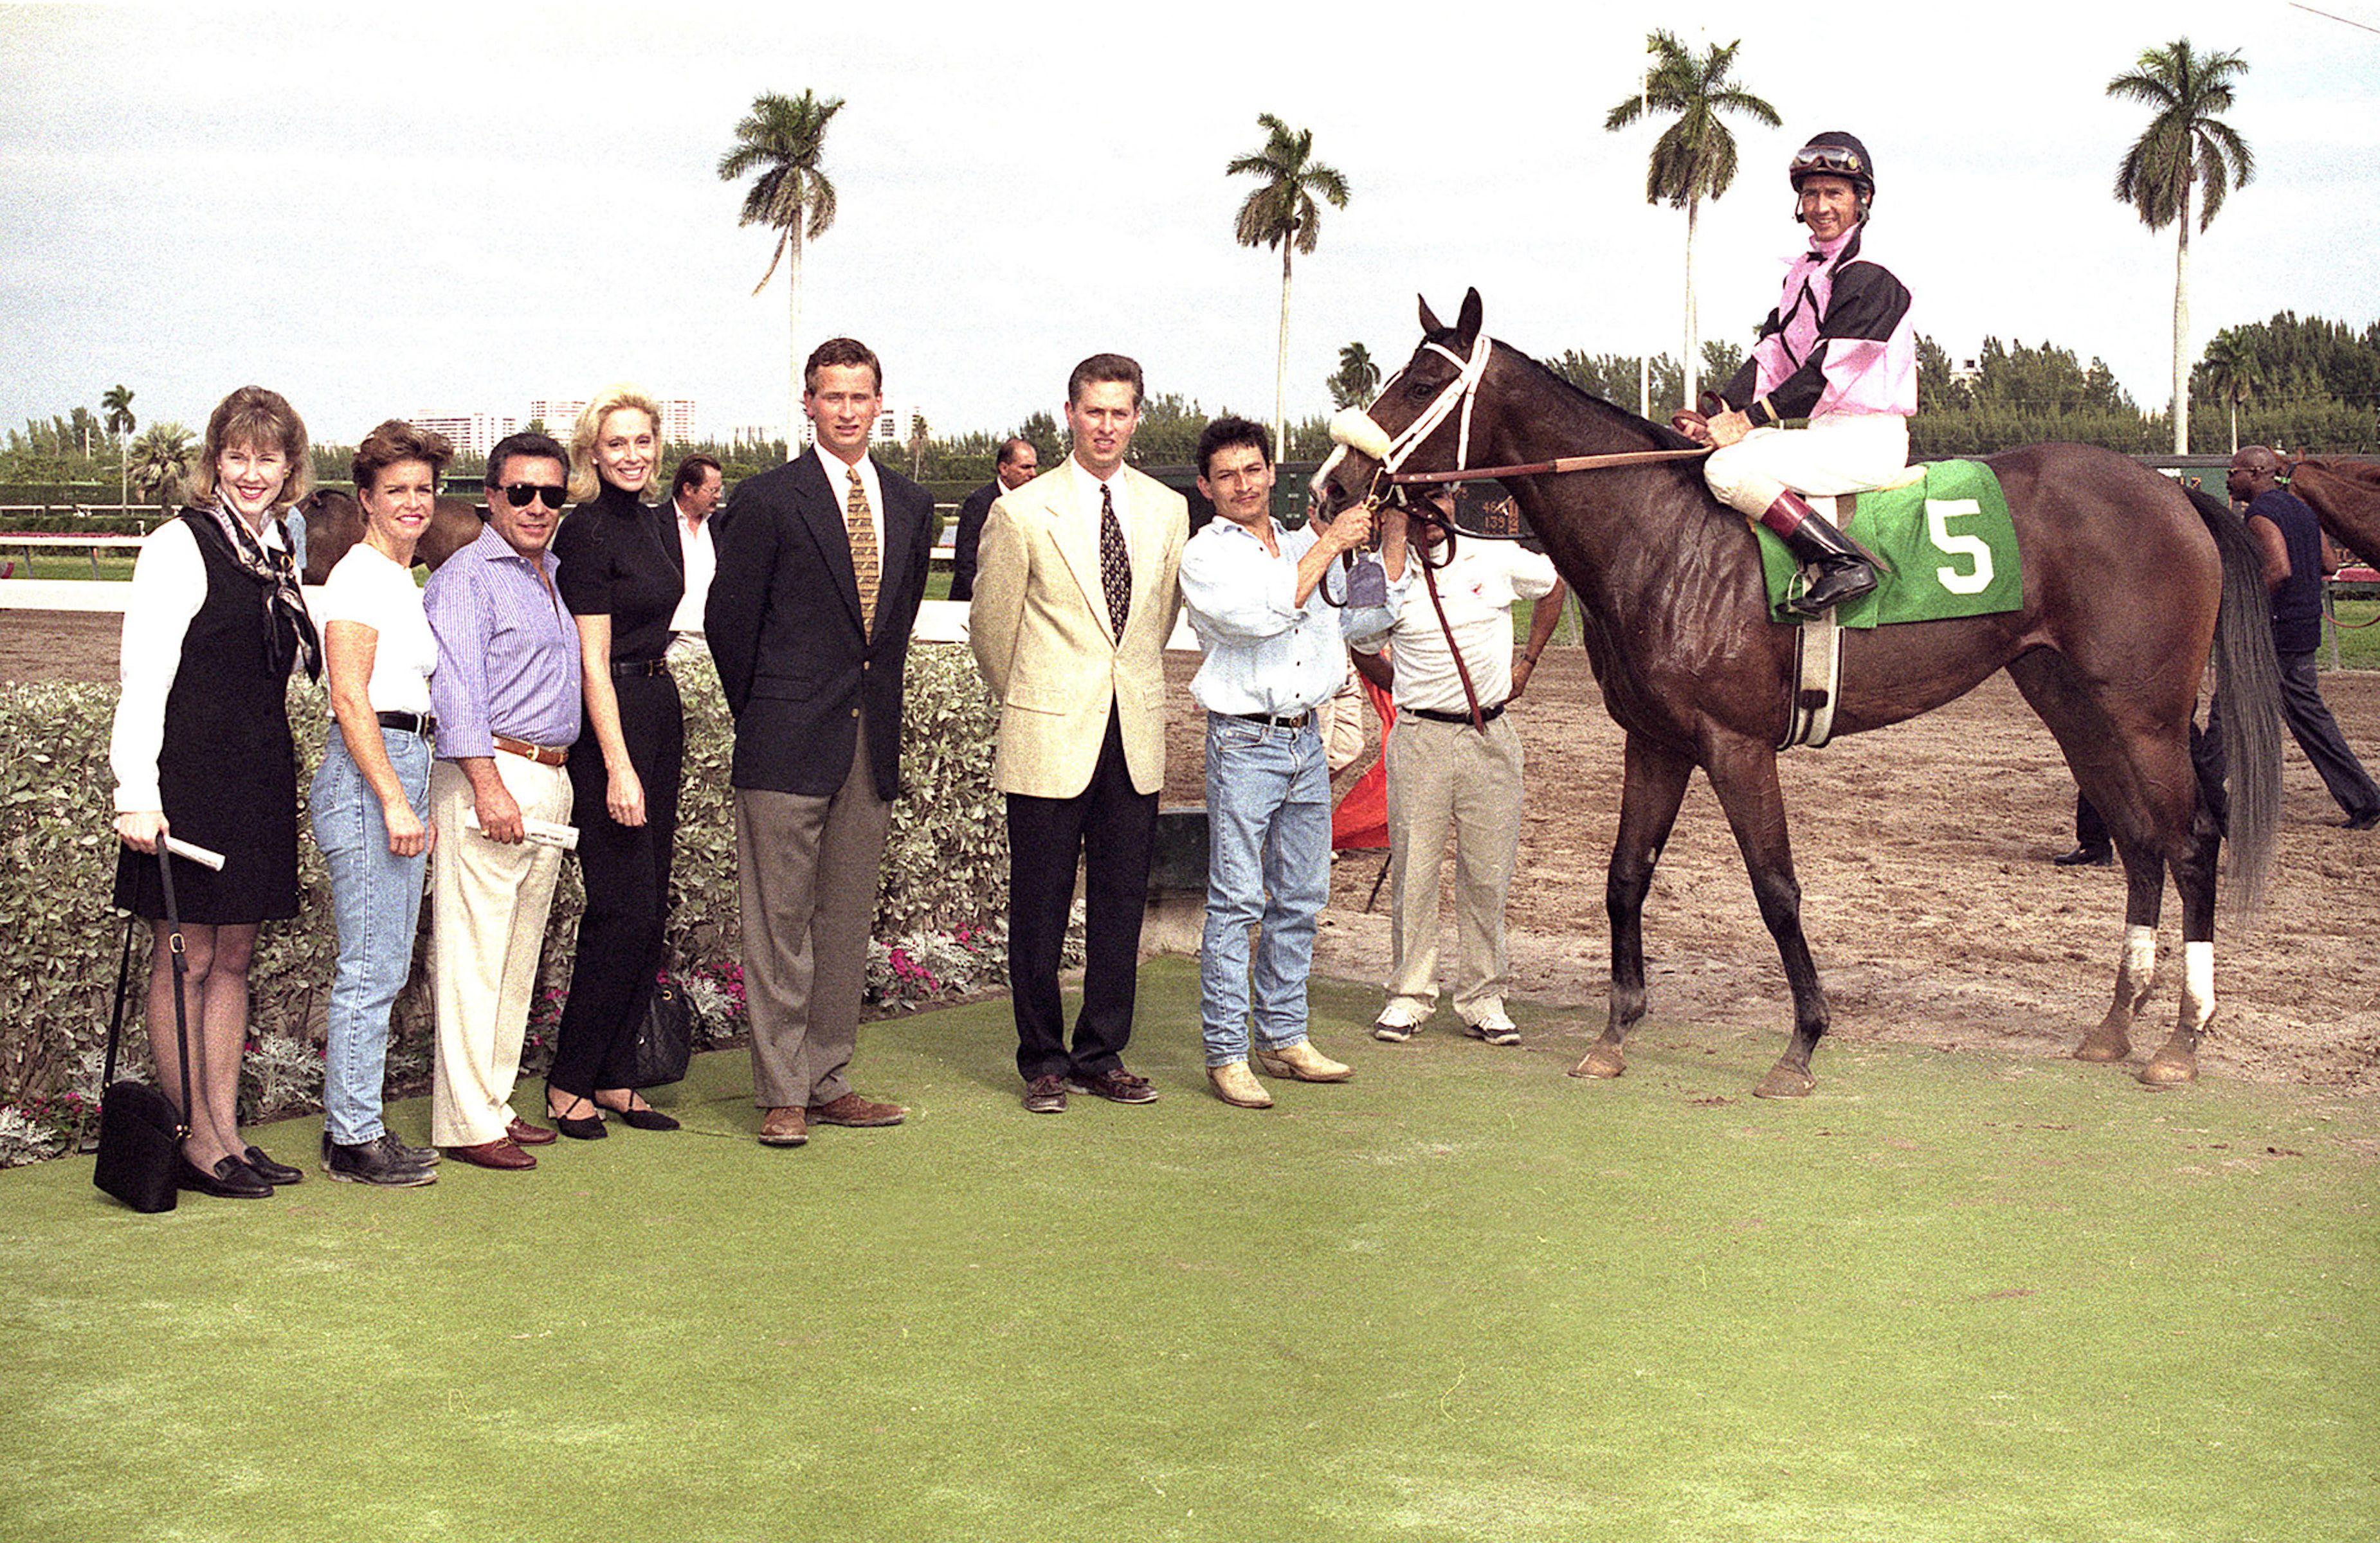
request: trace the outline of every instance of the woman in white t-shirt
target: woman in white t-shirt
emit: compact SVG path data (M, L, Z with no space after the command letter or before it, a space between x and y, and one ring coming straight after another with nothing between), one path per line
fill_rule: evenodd
M382 1093L391 1008L409 974L431 833L425 820L434 732L429 680L436 662L435 644L411 570L416 542L432 516L439 475L453 454L445 438L393 419L373 430L357 449L352 469L365 522L365 535L332 570L320 599L334 729L311 787L310 808L316 838L329 869L340 948L328 1003L324 1170L334 1179L407 1188L434 1182L435 1152L401 1144L383 1125Z

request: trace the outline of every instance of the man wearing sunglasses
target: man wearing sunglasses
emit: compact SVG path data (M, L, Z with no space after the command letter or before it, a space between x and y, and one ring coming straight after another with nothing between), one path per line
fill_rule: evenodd
M1811 618L1876 589L1874 566L1805 497L1847 493L1889 485L1907 464L1907 422L1916 410L1916 370L1910 292L1863 248L1875 190L1872 163L1861 140L1843 131L1825 131L1796 152L1788 166L1799 221L1807 227L1812 248L1789 265L1780 301L1762 325L1753 352L1719 394L1715 413L1682 410L1671 420L1679 431L1718 449L1705 463L1706 480L1719 500L1779 534L1798 562L1817 571L1807 590L1788 607ZM1789 431L1779 425L1790 419L1807 419L1807 429Z
M565 766L580 727L580 646L577 627L556 588L557 563L548 551L565 497L566 456L542 433L519 433L499 442L487 461L488 523L477 540L436 569L422 597L438 650L431 689L438 750L431 779L433 943L437 986L431 1140L461 1160L499 1171L534 1168L537 1160L523 1148L553 1142L554 1132L523 1122L509 1106L562 849L526 839L530 822L568 823L574 798Z

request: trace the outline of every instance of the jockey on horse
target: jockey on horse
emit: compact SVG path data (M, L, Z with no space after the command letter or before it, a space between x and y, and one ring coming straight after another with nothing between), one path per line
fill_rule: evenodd
M1788 174L1797 195L1796 220L1808 226L1813 249L1790 263L1780 301L1762 325L1753 352L1718 395L1716 413L1682 411L1672 419L1677 431L1717 449L1705 465L1706 480L1718 499L1779 534L1797 561L1818 569L1811 587L1788 608L1810 617L1876 589L1876 576L1865 554L1805 501L1804 494L1828 496L1891 484L1907 463L1907 421L1916 409L1916 368L1909 290L1861 249L1875 189L1871 161L1861 141L1847 132L1826 130L1793 153ZM1805 431L1778 428L1782 419L1806 417Z

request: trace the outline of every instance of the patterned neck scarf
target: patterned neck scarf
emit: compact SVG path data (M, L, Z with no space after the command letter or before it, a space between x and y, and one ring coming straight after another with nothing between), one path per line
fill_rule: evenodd
M269 550L235 512L226 496L219 492L214 504L206 510L225 535L239 568L260 585L267 660L275 671L286 674L294 660L302 663L310 678L320 680L322 669L321 642L307 608L290 554L285 525L282 529L282 545Z

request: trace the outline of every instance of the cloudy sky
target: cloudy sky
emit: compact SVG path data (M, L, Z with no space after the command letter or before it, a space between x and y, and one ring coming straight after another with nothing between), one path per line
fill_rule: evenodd
M1603 115L1634 88L1645 30L1666 22L1692 43L1742 40L1740 79L1779 108L1784 128L1738 123L1742 175L1703 221L1698 270L1704 332L1742 339L1774 298L1779 260L1796 249L1782 161L1814 129L1852 128L1877 157L1881 186L1873 246L1917 292L1921 328L1961 355L1990 334L2102 356L2144 406L2165 400L2174 245L2109 197L2116 162L2146 118L2103 91L2145 48L2182 36L2251 64L2231 123L2254 147L2258 175L2193 246L2192 340L2287 309L2366 325L2380 304L2380 31L2374 0L2221 3L1609 6L1245 4L1076 7L677 4L674 6L0 6L0 424L96 403L112 383L133 386L139 418L198 423L225 391L252 380L285 391L323 441L351 442L382 417L431 410L521 411L530 395L580 395L621 377L698 402L706 432L783 421L787 340L783 277L755 298L772 237L735 225L741 194L714 171L758 91L844 96L826 145L841 213L805 265L803 341L853 333L883 355L890 395L944 431L1004 429L1059 401L1072 362L1109 347L1137 354L1154 389L1265 417L1270 411L1279 259L1230 238L1246 181L1220 175L1230 158L1258 147L1260 111L1305 128L1354 191L1297 268L1291 331L1291 412L1321 412L1339 346L1361 339L1388 365L1411 350L1416 291L1451 314L1467 284L1483 290L1491 331L1535 353L1677 351L1683 216L1642 200L1649 128L1606 134Z

